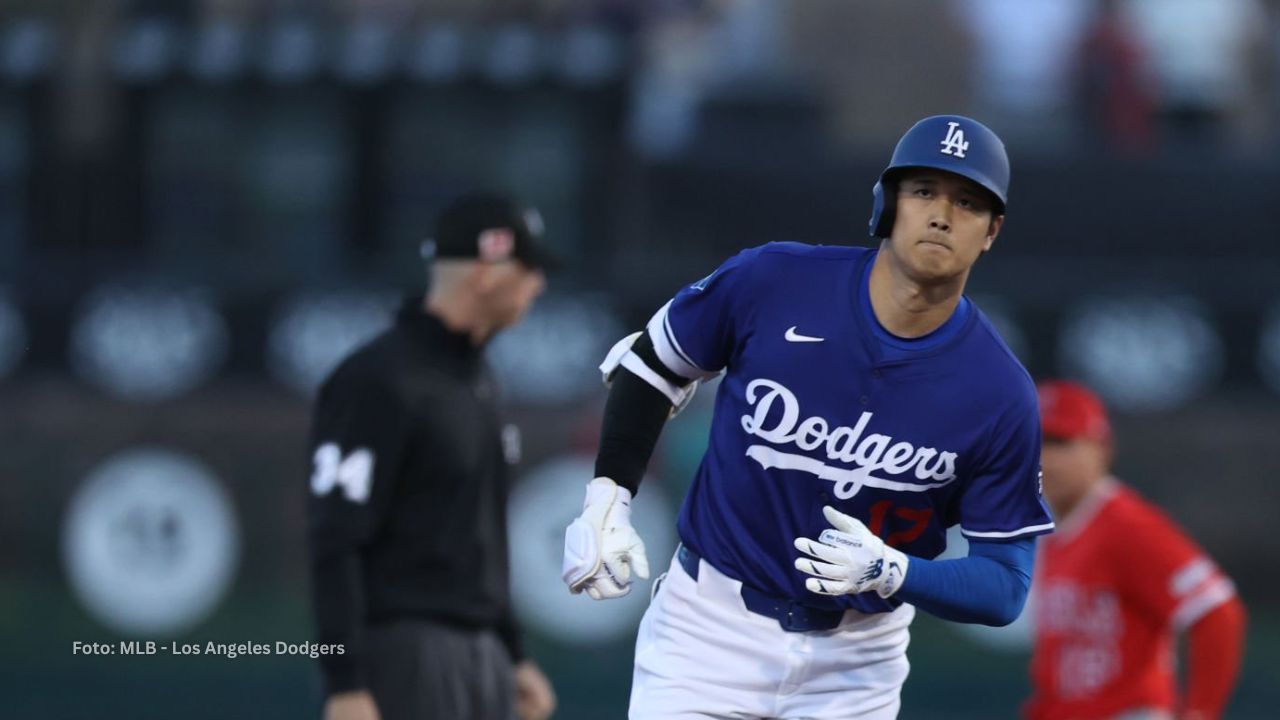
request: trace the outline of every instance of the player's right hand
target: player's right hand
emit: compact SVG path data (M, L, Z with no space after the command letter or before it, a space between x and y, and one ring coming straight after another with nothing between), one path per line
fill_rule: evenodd
M338 693L330 696L326 702L324 710L324 720L380 720L380 715L372 695L368 691L361 690Z
M630 523L631 492L606 477L598 477L587 484L583 513L569 525L566 531L562 577L572 593L586 592L592 599L598 600L622 597L630 592L633 573L643 579L649 579L649 567L643 542Z
M824 595L840 595L874 591L882 598L891 597L901 586L909 569L909 556L886 544L857 519L826 505L822 512L833 527L823 531L818 540L803 537L794 539L795 547L809 557L797 558L794 563L796 568L812 576L806 580L806 588L812 592Z

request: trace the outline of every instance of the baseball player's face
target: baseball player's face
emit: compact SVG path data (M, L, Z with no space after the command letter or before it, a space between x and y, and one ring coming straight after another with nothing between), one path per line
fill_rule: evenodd
M1106 443L1086 438L1063 440L1046 438L1042 447L1041 461L1044 497L1059 520L1073 508L1095 484L1108 475L1110 451Z
M542 271L530 268L518 262L512 261L486 264L485 270L489 276L483 286L485 302L493 324L497 328L509 327L520 321L533 303L545 288L545 277Z
M980 254L990 248L1003 222L1003 216L995 216L991 196L977 184L953 174L941 171L922 170L906 173L899 182L893 230L889 247L907 272L923 282L949 279L966 274Z

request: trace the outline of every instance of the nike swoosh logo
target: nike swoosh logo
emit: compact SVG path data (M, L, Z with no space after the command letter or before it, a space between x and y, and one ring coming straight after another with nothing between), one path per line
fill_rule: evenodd
M826 338L802 335L796 332L796 326L792 326L785 332L785 339L790 342L823 342Z

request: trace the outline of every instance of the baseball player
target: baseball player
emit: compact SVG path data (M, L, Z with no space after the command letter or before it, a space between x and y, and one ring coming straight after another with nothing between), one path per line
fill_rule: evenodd
M483 347L498 332L517 323L545 287L544 269L551 259L541 241L541 220L504 196L472 192L455 200L437 217L434 237L422 246L432 280L428 293L407 298L392 327L347 357L323 384L316 402L310 445L313 465L309 483L309 549L313 581L313 603L320 642L342 645L342 653L322 656L326 720L542 720L555 709L554 691L537 665L525 656L511 604L506 513L510 472L493 380L484 362Z
M1083 718L1137 720L1211 720L1221 717L1241 663L1245 611L1232 586L1214 562L1163 513L1109 475L1112 450L1110 425L1101 401L1081 384L1049 380L1038 387L1045 447L1042 452L1045 496L1059 521L1059 532L1044 544L1036 571L1037 598L1034 602L1036 637L1032 666L1034 693L1024 712L1034 720ZM1189 639L1185 691L1178 697L1173 661L1178 633L1186 631Z
M1010 168L1003 144L988 127L963 116L925 118L906 131L874 189L870 229L878 249L777 243L745 250L679 293L653 316L644 331L618 344L601 367L611 379L594 479L588 482L583 512L567 529L563 578L571 589L601 600L627 594L635 577L649 577L644 547L629 521L629 506L665 419L686 402L699 381L725 372L717 392L709 444L678 517L681 545L638 628L630 718L895 718L907 669L908 628L917 606L947 620L1004 625L1019 615L1031 579L1035 537L1054 528L1038 491L1040 435L1034 384L980 310L962 294L974 262L993 245L1004 219ZM958 524L971 543L969 557L939 562L947 528Z

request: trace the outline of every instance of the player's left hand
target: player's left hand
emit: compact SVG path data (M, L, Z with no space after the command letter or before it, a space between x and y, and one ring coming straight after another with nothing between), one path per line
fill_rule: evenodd
M557 702L556 697L549 680L534 661L525 660L515 666L514 679L516 693L516 713L520 720L546 720L554 712Z
M833 527L823 531L817 541L803 537L794 539L795 548L811 557L798 557L794 567L812 576L806 580L806 588L811 592L827 595L853 594L874 591L882 598L891 597L901 586L908 570L908 557L900 551L888 546L859 520L827 506L823 508L824 515Z
M594 600L615 599L629 594L634 576L644 579L649 578L649 566L643 541L630 523L630 505L632 498L630 491L606 477L598 477L588 483L582 516L575 519L566 530L562 578L574 594L585 592Z

